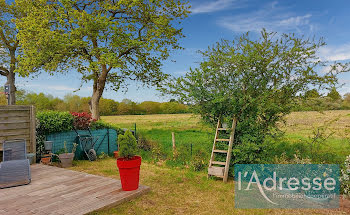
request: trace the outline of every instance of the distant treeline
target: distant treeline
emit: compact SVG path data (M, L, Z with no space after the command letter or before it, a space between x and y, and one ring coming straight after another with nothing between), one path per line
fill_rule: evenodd
M110 115L130 115L153 114L164 114L187 113L189 112L189 107L186 105L178 102L173 99L168 102L162 102L145 101L141 103L137 103L127 99L122 100L122 102L118 102L110 99L101 98L100 103L100 114L105 116ZM38 111L47 110L67 111L72 112L89 112L89 105L90 97L81 97L77 95L68 94L62 99L55 97L51 95L47 95L42 93L30 93L23 90L18 90L16 93L16 105L35 105ZM4 94L0 94L0 105L3 105L7 104Z
M293 111L313 111L334 110L350 110L350 93L346 93L343 97L339 94L335 88L332 88L326 95L322 95L315 89L309 91L304 94L300 99L296 101L296 103L295 107Z
M122 102L118 102L111 99L102 98L100 102L100 113L105 116L110 115L132 115L155 114L165 114L186 113L190 112L189 106L178 102L173 99L168 102L161 102L145 101L141 103L137 103L127 99L122 100ZM45 110L51 110L75 112L89 112L89 104L90 97L81 97L77 95L68 94L62 99L53 96L40 93L39 94L27 92L23 90L16 91L17 105L35 105L38 111ZM294 108L293 111L311 111L334 110L350 110L350 93L345 94L343 97L339 94L335 88L333 88L325 95L321 95L318 91L314 89L307 92L298 99ZM0 105L3 105L7 104L4 94L0 94ZM0 92L4 91L0 86Z

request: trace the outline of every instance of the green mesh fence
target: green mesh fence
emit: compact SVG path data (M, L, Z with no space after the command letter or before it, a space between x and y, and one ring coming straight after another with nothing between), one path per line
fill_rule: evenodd
M95 142L97 138L97 141L94 147L96 151L97 155L99 155L103 152L106 154L112 155L114 151L118 151L117 140L117 132L112 129L101 129L99 130L92 130L91 132L93 137ZM52 152L58 154L64 147L64 143L66 140L66 145L69 152L71 151L74 143L79 143L76 132L74 131L65 132L57 133L46 135L46 140L53 141L53 147ZM82 149L81 145L78 145L75 155L75 159L84 159L85 154ZM79 135L86 135L90 132L83 130L78 130Z

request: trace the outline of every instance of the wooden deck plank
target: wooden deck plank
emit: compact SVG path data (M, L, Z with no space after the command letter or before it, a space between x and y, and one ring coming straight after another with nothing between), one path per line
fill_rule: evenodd
M64 214L84 214L104 208L108 208L137 197L149 191L149 187L140 185L139 189L135 191L122 191L120 181L115 179L65 169L38 164L31 166L32 179L32 183L28 185L4 189L0 189L0 214Z

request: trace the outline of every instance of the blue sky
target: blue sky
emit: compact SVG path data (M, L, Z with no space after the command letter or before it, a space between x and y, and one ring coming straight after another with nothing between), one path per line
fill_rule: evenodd
M299 35L323 37L328 45L319 51L320 57L325 60L346 62L350 60L350 30L349 26L350 18L350 0L284 0L276 1L254 0L190 0L192 13L183 23L183 30L186 37L179 42L186 50L173 52L162 68L163 72L178 76L185 74L190 67L195 68L202 59L196 50L203 50L221 39L232 39L244 32L250 31L252 36L257 35L262 28L281 33L293 32ZM32 79L17 78L18 87L34 92L41 92L54 95L62 98L65 94L71 93L80 87L80 76L73 71L66 75L60 75L50 76L44 73ZM148 88L136 83L130 83L129 89L126 93L119 91L105 90L103 97L120 101L126 97L136 102L148 101L166 101L170 98L160 96L154 88ZM344 86L338 90L343 94L350 91L350 74L344 74L339 77ZM76 94L83 96L92 96L92 83L86 83ZM6 82L5 78L0 76L0 86Z

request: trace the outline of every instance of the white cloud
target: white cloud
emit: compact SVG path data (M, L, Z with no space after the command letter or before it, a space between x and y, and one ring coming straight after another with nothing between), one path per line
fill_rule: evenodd
M72 92L78 88L75 88L63 85L51 85L35 84L29 84L21 83L23 84L19 84L18 83L19 87L24 87L28 89L33 89L31 88L40 89L50 90L59 91L72 91Z
M303 16L301 16L291 17L280 21L279 25L282 26L293 26L308 25L309 23L309 19L311 16L311 14L307 14Z
M320 48L319 53L321 59L329 61L339 61L350 60L350 43L346 44L344 44L336 46L327 46Z
M270 31L296 31L303 33L306 31L312 31L315 29L315 25L311 24L310 20L313 14L296 15L291 13L280 7L277 7L277 2L273 2L256 11L233 16L225 17L219 20L218 24L230 30L237 32L245 32L249 31L260 32L264 28Z
M229 9L241 7L237 3L242 4L242 1L238 2L237 0L217 0L215 1L205 2L201 1L201 3L193 5L191 9L192 14L207 13L215 12Z

